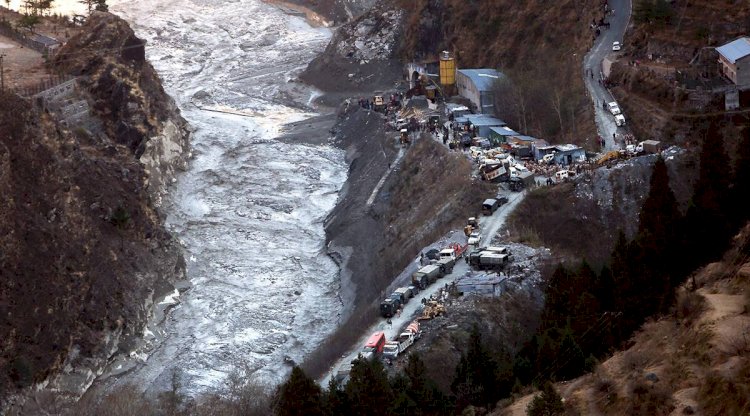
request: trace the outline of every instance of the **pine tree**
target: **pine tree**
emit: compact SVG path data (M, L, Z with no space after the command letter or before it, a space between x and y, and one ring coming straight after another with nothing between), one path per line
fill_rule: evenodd
M640 215L639 231L636 240L642 252L640 256L642 260L641 268L642 272L638 281L646 300L654 304L655 310L665 310L672 302L671 296L673 289L682 278L675 276L674 266L677 261L679 251L677 233L677 227L680 220L680 214L675 196L669 185L669 175L666 163L662 157L658 157L654 165L651 177L649 193L643 205Z
M323 406L321 390L315 381L306 376L303 370L296 365L292 370L289 380L280 386L274 400L274 411L277 416L323 416Z
M479 328L475 325L470 336L468 349L467 353L462 356L457 368L451 388L457 398L457 402L459 409L469 404L480 406L491 407L499 398L501 393L496 387L498 365L492 358L483 343Z
M705 263L717 257L725 250L731 234L730 219L728 214L730 201L729 196L730 181L731 177L727 164L728 159L724 148L723 137L719 124L713 123L707 128L701 152L700 161L699 177L695 187L693 197L688 211L687 226L691 233L688 239L690 246L686 258L692 268Z
M344 389L350 406L351 414L361 415L366 416L370 415L375 416L387 414L388 406L384 404L392 402L394 395L386 373L381 362L377 360L371 362L363 359L358 359L353 362L349 381Z
M332 416L351 414L348 404L346 393L343 390L338 382L332 378L329 383L327 391L324 392L323 399L324 414Z
M541 393L534 398L527 408L527 416L552 416L563 415L565 411L562 399L552 384L548 382L544 386Z
M585 371L585 357L583 352L580 347L576 342L570 328L566 328L563 336L560 342L560 347L557 355L559 364L558 368L554 369L556 378L560 378L567 380L577 377Z

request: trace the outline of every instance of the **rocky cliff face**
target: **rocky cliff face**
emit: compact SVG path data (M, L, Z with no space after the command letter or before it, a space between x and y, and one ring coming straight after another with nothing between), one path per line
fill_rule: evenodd
M152 67L143 58L142 47L128 47L140 43L125 22L109 14L95 13L81 34L69 42L53 64L79 77L52 93L28 101L5 91L0 99L0 231L0 355L0 403L19 406L25 388L42 385L77 398L89 386L97 372L115 352L128 352L133 341L141 335L155 300L174 291L174 282L185 278L184 263L179 246L164 229L155 208L176 170L182 166L188 156L187 126L169 97L165 94Z
M601 168L580 175L570 183L538 189L530 193L510 217L512 232L527 242L539 243L550 248L559 255L585 258L597 264L608 259L620 229L630 238L637 231L642 204L648 194L651 174L656 155L650 155L631 159L610 168ZM663 153L669 168L670 185L682 209L687 209L695 177L696 156L686 151L672 148Z
M145 59L145 41L138 39L125 21L111 14L96 12L90 17L83 33L71 39L55 58L53 64L57 69L78 76L79 82L93 113L103 123L101 132L119 144L126 146L143 164L147 174L146 185L155 205L159 207L167 185L172 182L177 171L184 168L189 155L188 128L172 98L165 93L157 73Z

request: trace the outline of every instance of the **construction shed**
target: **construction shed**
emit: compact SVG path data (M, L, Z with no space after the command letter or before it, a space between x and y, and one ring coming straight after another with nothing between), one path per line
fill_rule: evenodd
M508 142L508 138L512 136L517 136L520 134L506 126L502 126L500 127L490 127L488 135L486 136L490 141L493 146L498 146L504 144Z
M506 276L492 273L486 273L488 274L471 275L460 277L456 280L456 290L464 295L473 294L483 296L499 296L503 293L505 284Z
M564 166L568 165L572 165L574 163L578 163L585 162L586 158L586 154L585 150L575 145L569 144L564 145L558 145L554 147L556 151L554 155L554 160L556 164Z
M481 114L477 114L473 115L469 115L465 116L469 123L470 124L475 127L477 135L483 137L488 137L491 127L501 127L506 126L505 122L501 120L487 115Z
M494 94L494 86L497 81L504 78L503 74L494 69L458 69L456 75L456 83L458 94L463 97L471 101L475 105L477 113L495 115Z

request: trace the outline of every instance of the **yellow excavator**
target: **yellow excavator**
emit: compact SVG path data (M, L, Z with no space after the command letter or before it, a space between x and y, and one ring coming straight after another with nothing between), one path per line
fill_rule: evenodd
M606 153L597 159L596 160L596 165L601 166L611 161L613 161L619 159L620 155L619 151L618 150L614 150Z

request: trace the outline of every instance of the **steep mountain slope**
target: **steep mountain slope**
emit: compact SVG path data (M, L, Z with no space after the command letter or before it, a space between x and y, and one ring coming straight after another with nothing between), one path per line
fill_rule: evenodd
M710 264L699 270L682 288L670 315L659 320L647 323L633 338L631 346L600 364L593 373L556 386L570 414L642 415L671 414L740 415L750 412L750 257L750 226L746 226L735 239L734 247L726 253L722 261ZM496 415L523 415L532 396L524 396Z
M0 242L0 372L0 399L4 405L21 403L23 399L6 403L9 396L42 381L58 391L78 397L92 381L95 373L116 351L128 352L150 316L156 299L174 291L173 283L184 278L184 262L178 245L164 229L154 206L175 171L186 161L188 145L185 123L162 88L153 68L136 54L134 60L121 53L129 42L140 43L125 22L109 14L95 13L81 34L65 47L55 63L78 75L76 83L31 101L3 91L0 101Z

